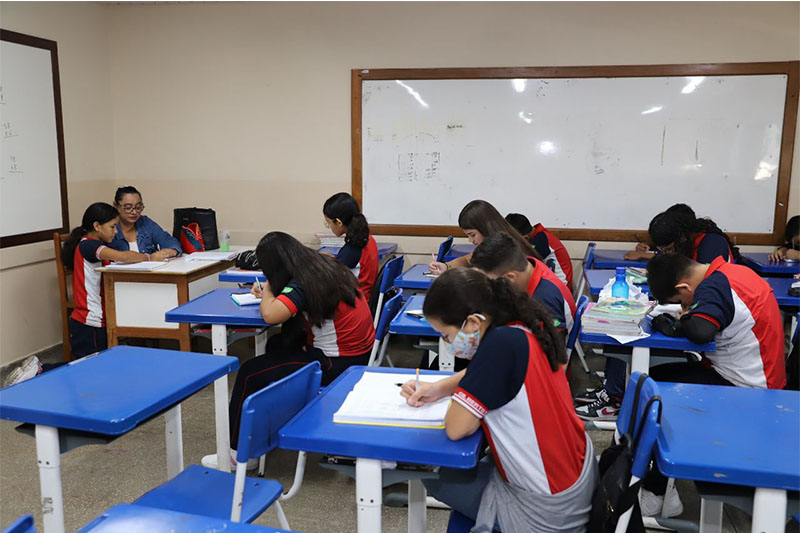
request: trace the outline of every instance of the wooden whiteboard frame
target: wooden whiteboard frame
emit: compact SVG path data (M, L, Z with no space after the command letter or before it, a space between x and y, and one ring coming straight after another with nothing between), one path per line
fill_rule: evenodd
M698 76L787 75L787 87L784 111L780 157L772 233L730 233L731 238L738 244L782 244L789 199L793 153L797 121L800 61L781 62L613 66L563 67L434 68L426 69L351 69L351 92L352 194L363 208L362 167L362 89L364 80L412 80L550 78L578 78ZM569 240L634 241L644 230L549 228L559 238ZM429 226L374 224L371 228L373 234L390 235L434 236L461 235L461 230L456 226L433 225Z
M43 49L49 51L51 60L57 143L62 217L62 227L50 228L27 233L0 237L0 248L9 247L38 242L52 240L54 232L65 233L69 232L69 219L63 127L57 47L57 42L2 29L0 29L0 40L31 47Z

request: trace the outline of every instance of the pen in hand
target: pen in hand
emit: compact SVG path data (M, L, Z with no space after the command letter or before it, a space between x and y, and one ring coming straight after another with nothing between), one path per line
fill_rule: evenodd
M416 368L415 383L415 391L419 389L419 368Z

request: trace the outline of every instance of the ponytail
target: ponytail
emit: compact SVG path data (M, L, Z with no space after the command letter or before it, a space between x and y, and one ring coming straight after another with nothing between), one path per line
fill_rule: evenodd
M73 229L69 236L63 244L61 259L64 266L71 269L74 265L74 257L76 249L84 236L90 231L94 230L94 223L104 224L119 216L118 212L112 205L102 202L97 202L89 206L84 213L81 225Z
M332 220L338 219L348 228L345 237L345 242L351 246L358 249L364 248L369 240L370 230L367 220L361 212L357 201L348 193L341 192L332 196L324 203L323 210L323 214L328 218Z
M491 317L493 325L502 325L514 322L522 322L535 336L547 358L550 368L554 371L567 362L565 347L562 339L555 329L552 317L540 303L515 290L507 279L503 278L492 280L477 270L468 268L458 268L447 271L434 281L426 295L423 311L426 316L433 317L448 325L461 326L468 315L476 313L485 314Z

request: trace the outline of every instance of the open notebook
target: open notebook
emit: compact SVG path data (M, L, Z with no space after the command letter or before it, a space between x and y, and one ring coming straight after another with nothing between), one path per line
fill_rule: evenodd
M230 294L231 298L237 305L242 306L255 305L261 303L261 299L256 297L251 293L241 293L237 294Z
M187 261L221 261L230 260L236 258L239 252L203 251L205 252L195 252L184 256Z
M410 407L400 393L400 389L398 385L415 378L415 374L382 373L365 371L361 379L356 384L334 416L333 422L344 423L439 429L444 428L444 420L450 401L449 397L418 407ZM424 374L419 376L421 382L434 382L440 380L442 376Z
M142 261L144 262L132 263L112 263L103 267L105 268L114 270L131 271L151 271L166 267L169 263L165 261Z

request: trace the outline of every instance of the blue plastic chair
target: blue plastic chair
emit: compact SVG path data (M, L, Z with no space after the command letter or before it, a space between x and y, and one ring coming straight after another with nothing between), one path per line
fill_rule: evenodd
M244 402L236 460L237 465L235 474L193 465L162 485L151 490L134 502L135 504L175 511L227 519L236 522L252 522L274 502L282 528L290 529L278 499L286 500L295 493L294 485L287 495L281 496L282 486L277 481L246 477L246 463L249 458L257 458L278 447L278 430L317 395L321 380L321 370L318 362L313 362L290 375L249 396ZM298 458L298 470L301 481L305 463L305 454ZM295 484L299 487L296 471Z
M389 324L397 315L400 311L404 303L402 299L403 290L399 288L397 293L387 301L380 315L380 320L376 328L375 339L369 361L367 366L381 366L384 357L390 336L388 330ZM391 367L393 365L391 360L387 358ZM381 353L378 355L379 349Z
M387 262L383 267L379 292L374 320L373 327L377 328L382 310L383 300L387 292L391 290L394 286L396 278L402 273L404 264L404 256L401 255Z
M448 236L440 245L437 253L436 260L438 262L443 262L445 257L452 247L453 241L453 236Z
M593 268L594 256L596 245L594 242L589 242L587 246L582 263L582 270L581 279L573 295L576 300L582 295L586 285L585 271Z
M581 323L581 318L584 311L589 302L589 297L586 295L581 295L578 299L576 313L573 325L568 335L566 345L568 361L569 363L573 349L577 354L580 362L584 370L587 374L590 372L581 346L577 339L580 331Z
M475 524L475 521L465 516L457 511L451 511L447 526L446 533L468 533Z
M14 522L4 529L2 533L35 533L34 520L31 515L22 515Z

